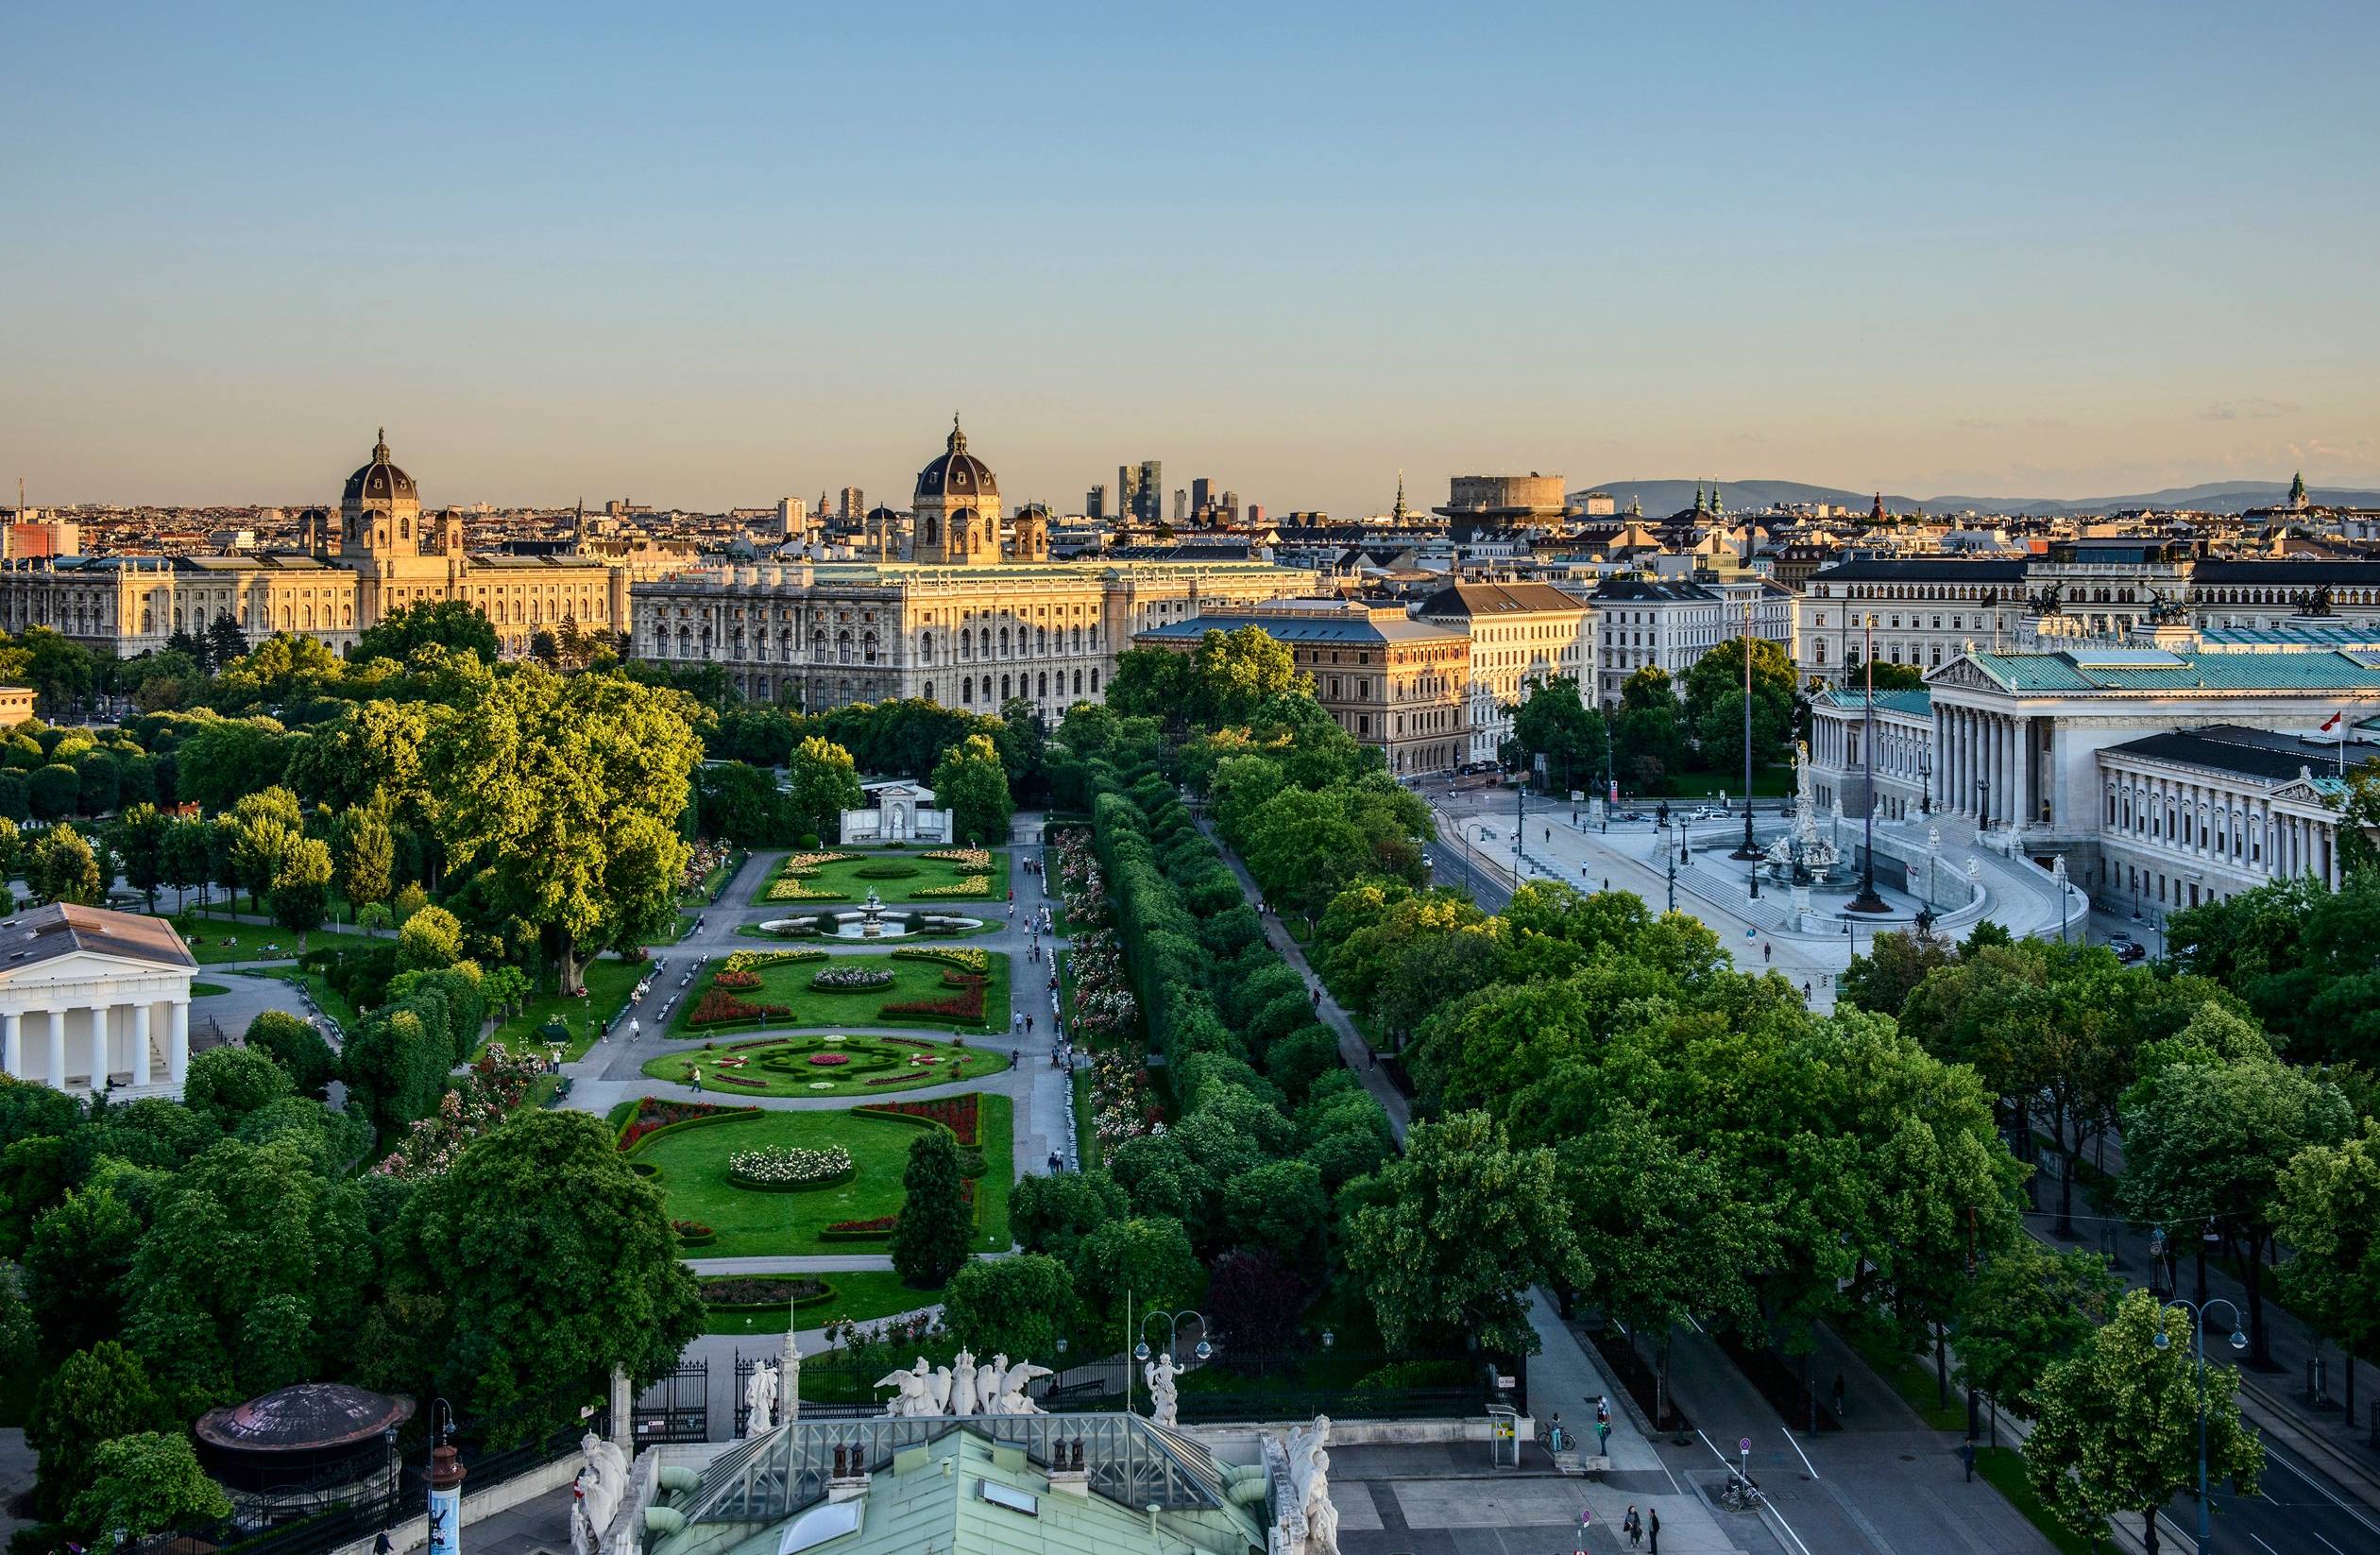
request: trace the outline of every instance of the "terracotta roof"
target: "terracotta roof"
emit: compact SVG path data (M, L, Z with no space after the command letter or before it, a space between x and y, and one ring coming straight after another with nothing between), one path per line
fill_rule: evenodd
M183 968L196 968L196 960L172 924L162 918L68 904L49 904L0 920L0 978L22 967L78 951L119 956Z

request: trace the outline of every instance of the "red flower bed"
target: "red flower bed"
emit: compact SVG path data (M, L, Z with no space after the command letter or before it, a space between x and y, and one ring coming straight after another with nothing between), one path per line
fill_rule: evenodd
M897 1224L898 1215L889 1215L867 1220L834 1222L825 1227L825 1231L853 1234L891 1233Z
M930 1049L936 1048L940 1045L927 1039L918 1039L900 1036L891 1036L880 1039L891 1044Z
M847 1053L829 1051L820 1051L808 1055L808 1063L813 1066L824 1067L833 1067L847 1064L850 1060Z
M885 1004L879 1008L882 1015L920 1015L958 1020L971 1025L984 1020L986 978L946 968L942 975L942 985L960 990L956 996L940 1000L904 1001Z
M710 985L714 988L740 990L756 989L762 985L762 978L756 972L745 970L722 971L716 973Z
M639 1099L638 1109L632 1116L620 1136L618 1147L622 1152L630 1150L642 1138L659 1129L672 1124L731 1112L751 1112L749 1107L728 1107L644 1097Z
M689 1026L721 1024L767 1017L787 1017L791 1013L788 1007L756 1005L714 989L705 993L689 1010L687 1018Z
M731 1073L719 1073L712 1076L713 1083L759 1089L767 1089L767 1082L749 1078Z
M891 1113L926 1119L950 1129L959 1144L972 1146L978 1143L978 1132L979 1116L978 1098L974 1092L961 1096L938 1100L875 1104L860 1110L873 1113Z

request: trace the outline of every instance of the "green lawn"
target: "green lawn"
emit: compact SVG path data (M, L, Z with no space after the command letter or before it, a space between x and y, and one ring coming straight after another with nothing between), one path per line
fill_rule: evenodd
M506 1043L508 1051L518 1051L523 1042L540 1043L538 1033L550 1020L561 1016L570 1034L566 1059L582 1057L606 1021L626 1006L649 964L629 962L606 955L588 964L585 970L586 999L568 998L547 990L532 994L523 1009L498 1027L492 1038ZM591 1011L595 1020L594 1032L589 1031L588 1017Z
M352 1032L359 1021L359 1014L347 998L332 989L321 974L291 966L260 973L304 988L310 992L318 1009L338 1022L342 1032Z
M198 999L222 995L230 991L225 984L200 981L195 981L190 987L190 993L193 999Z
M633 1160L654 1167L670 1218L707 1223L717 1233L713 1241L685 1250L693 1258L828 1253L879 1254L885 1242L823 1241L818 1235L828 1223L898 1214L903 1197L901 1180L917 1125L844 1111L756 1112L729 1122L664 1132L635 1150ZM773 1145L818 1149L837 1144L850 1153L857 1170L854 1178L839 1186L802 1192L758 1192L730 1186L725 1164L730 1153ZM993 1249L1008 1246L1007 1200L1012 1176L1011 1119L1007 1098L981 1098L985 1177L978 1182L980 1247Z
M2029 1520L2064 1555L2094 1555L2108 1547L2102 1541L2081 1538L2070 1530L2040 1501L2028 1481L2020 1450L2010 1446L1979 1446L1975 1471Z
M803 1328L820 1328L840 1321L869 1322L937 1304L942 1296L940 1290L917 1290L905 1286L897 1273L888 1271L839 1271L818 1276L833 1290L833 1299L802 1307L797 1320ZM712 1334L765 1336L785 1334L789 1325L789 1308L767 1313L706 1313L705 1332Z
M1095 1126L1091 1097L1092 1080L1088 1070L1079 1069L1071 1075L1073 1110L1077 1128L1080 1170L1087 1171L1098 1169L1104 1161Z
M183 936L196 961L202 965L279 959L295 960L298 954L297 934L278 927L232 921L194 912L170 920ZM315 930L306 942L310 948L321 945L324 936L340 932L327 926ZM365 942L364 936L357 935L357 943Z
M967 938L995 931L1005 921L1004 909L962 903L951 910L955 914L978 917L977 928L905 935L882 943L931 946L940 942ZM738 935L778 945L807 946L821 948L855 946L868 942L807 931L780 932L763 927L768 921L740 924L736 931ZM789 917L805 915L808 913L851 911L850 904L796 904L783 914ZM920 910L941 912L930 904L916 904Z
M793 912L821 903L861 901L873 890L884 902L926 905L962 901L1004 901L1008 888L1011 859L1006 850L991 850L989 870L969 871L951 862L926 858L938 848L860 847L819 850L847 855L842 861L825 864L798 879L803 888L824 895L774 899L771 894L784 874L787 859L774 864L754 896L753 905ZM920 896L926 889L953 885L978 876L988 881L980 892L964 897ZM905 869L914 873L879 878L866 871Z
M684 1085L691 1068L702 1068L704 1086L722 1096L871 1096L977 1078L1010 1067L1009 1054L984 1048L955 1048L944 1041L919 1046L863 1036L813 1035L785 1039L759 1039L667 1053L648 1061L642 1072L657 1079ZM848 1061L841 1065L813 1065L811 1055L842 1055ZM928 1066L913 1062L920 1056L936 1060ZM722 1068L722 1060L743 1060Z
M725 964L722 961L679 1001L672 1016L667 1034L676 1039L773 1029L800 1028L907 1027L957 1030L975 1035L1006 1030L1010 1020L1010 957L1003 951L988 956L983 1023L966 1025L948 1017L912 1014L886 1015L882 1008L888 1003L954 998L960 991L943 985L944 961L883 954L851 954L781 964L761 968L759 989L724 990L749 1004L785 1007L790 1014L726 1026L693 1027L688 1022L691 1010ZM881 988L851 991L817 991L809 983L823 969L854 965L893 972L893 983Z

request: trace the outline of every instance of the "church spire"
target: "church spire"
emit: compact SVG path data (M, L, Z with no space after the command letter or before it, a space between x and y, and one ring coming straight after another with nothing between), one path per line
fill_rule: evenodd
M1405 522L1408 516L1408 509L1406 504L1404 480L1402 468L1398 472L1396 500L1393 514L1394 521L1401 528Z
M963 452L966 446L966 440L960 425L960 412L954 411L952 430L947 440L948 450L953 453Z
M2308 504L2308 494L2301 471L2294 474L2288 496L2289 504L2294 508L2304 509Z
M1693 511L1698 514L1704 513L1708 510L1706 495L1701 482L1698 478L1697 483L1693 507Z
M1719 483L1714 476L1710 488L1710 513L1715 518L1724 515L1724 503Z

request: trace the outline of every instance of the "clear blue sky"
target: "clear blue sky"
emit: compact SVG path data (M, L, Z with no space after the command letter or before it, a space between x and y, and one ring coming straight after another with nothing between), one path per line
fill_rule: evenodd
M8 8L0 18L0 482L22 472L41 500L328 501L382 422L430 504L609 497L723 506L855 483L900 498L959 409L1009 495L1073 506L1120 461L1162 457L1170 487L1204 472L1275 508L1385 509L1398 466L1434 501L1450 472L1545 469L1572 479L1770 476L1904 491L2081 496L2224 477L2379 486L2378 9L2371 5L1262 7L307 6Z

